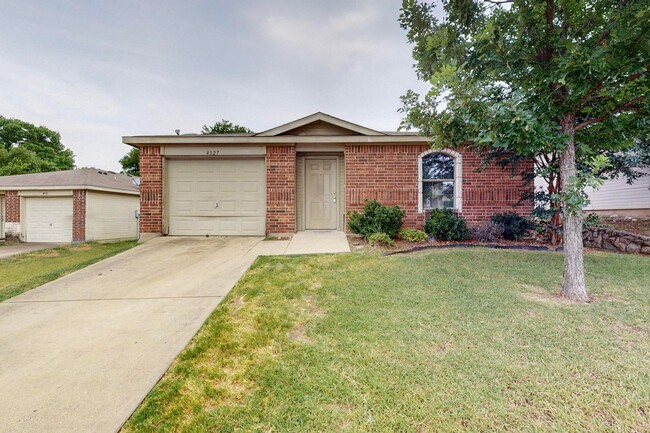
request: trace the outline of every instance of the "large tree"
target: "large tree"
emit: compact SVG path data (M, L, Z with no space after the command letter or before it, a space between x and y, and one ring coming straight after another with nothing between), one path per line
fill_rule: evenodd
M122 173L132 176L139 176L139 157L140 153L139 148L132 148L126 155L122 157L119 161L122 167Z
M216 122L213 126L203 125L201 132L203 134L223 134L246 133L252 133L254 132L247 127L235 124L227 120L223 119L219 122Z
M72 151L64 147L59 133L42 126L37 126L21 120L0 116L0 175L12 175L74 169L74 156Z
M209 134L222 134L245 133L252 133L253 131L243 126L235 124L222 118L222 121L216 123L211 126L205 125L202 128L201 133L206 135ZM123 169L123 173L135 176L139 176L139 149L133 148L123 157L119 161Z
M589 300L584 278L582 234L584 186L598 182L597 175L616 169L618 155L629 154L632 149L647 150L648 120L650 2L637 0L547 0L543 1L473 0L446 0L442 2L446 18L439 21L434 15L434 5L415 0L404 0L400 20L413 47L418 77L431 83L431 91L422 98L411 91L403 97L406 127L416 127L431 138L436 146L467 145L491 155L510 155L511 163L523 158L536 158L539 173L551 177L554 182L553 201L561 209L564 243L564 278L561 293L572 300L585 302Z

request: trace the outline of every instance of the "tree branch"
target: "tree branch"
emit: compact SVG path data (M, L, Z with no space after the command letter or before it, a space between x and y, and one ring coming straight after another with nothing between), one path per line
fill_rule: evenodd
M628 110L635 110L639 108L633 105L643 100L646 96L640 96L620 105L603 116L585 121L577 125L575 128L576 131L581 129L589 125L599 123L604 121L608 119L612 116L623 111Z

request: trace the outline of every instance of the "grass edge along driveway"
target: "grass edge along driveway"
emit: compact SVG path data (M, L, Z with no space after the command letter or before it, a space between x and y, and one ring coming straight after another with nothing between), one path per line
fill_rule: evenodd
M136 240L105 243L93 242L58 247L22 254L0 259L0 302L13 297L51 281L129 249L138 244Z
M650 431L650 364L646 355L650 352L650 260L646 257L591 252L586 257L587 280L595 302L587 305L568 304L555 296L562 279L562 256L558 253L452 249L389 257L361 254L259 258L208 320L123 428L124 432L339 431L425 432L488 431L555 431L569 432Z

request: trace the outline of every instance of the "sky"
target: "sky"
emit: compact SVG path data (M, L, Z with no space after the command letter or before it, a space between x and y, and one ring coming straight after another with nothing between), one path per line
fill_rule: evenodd
M201 126L226 119L259 132L319 111L378 130L397 130L401 119L399 98L409 89L425 93L427 85L417 80L406 35L397 22L401 0L293 0L186 1L0 0L0 114L44 126L61 133L63 144L74 151L77 166L120 171L119 159L131 148L120 141L123 135L146 135L200 132Z

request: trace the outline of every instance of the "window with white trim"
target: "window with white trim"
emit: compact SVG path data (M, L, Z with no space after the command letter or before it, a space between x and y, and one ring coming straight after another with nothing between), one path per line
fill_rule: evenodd
M419 199L418 208L419 212L434 209L441 209L448 208L460 211L462 206L461 199L462 183L462 156L457 152L450 149L442 149L440 150L429 150L423 153L419 157L419 177L418 181Z
M452 156L442 153L432 153L422 158L422 193L423 207L425 210L430 209L454 208L454 182L455 178L454 173L455 164Z

